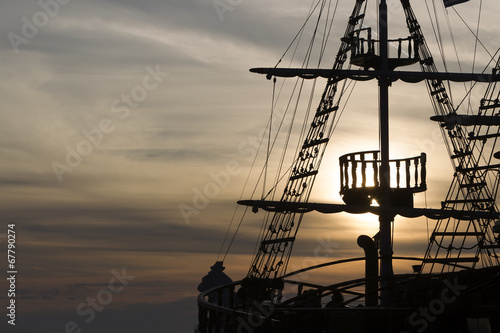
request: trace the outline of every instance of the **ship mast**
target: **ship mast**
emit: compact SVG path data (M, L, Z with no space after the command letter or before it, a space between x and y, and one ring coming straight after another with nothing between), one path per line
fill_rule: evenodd
M310 68L254 68L249 71L271 77L328 78L327 84L302 145L286 174L288 178L280 201L258 200L241 200L239 204L252 207L253 212L263 209L267 212L260 245L246 277L241 281L208 290L198 297L199 325L196 332L247 331L367 332L440 331L445 327L453 331L477 326L496 333L499 313L500 214L496 201L500 186L500 161L497 144L500 134L500 58L491 73L439 73L409 0L401 0L410 36L405 38L389 39L387 0L378 0L378 40L372 39L372 29L363 23L366 9L365 0L356 0L332 69ZM396 80L412 83L425 81L436 115L430 119L439 123L455 170L450 189L440 209L414 208L414 194L426 191L426 154L402 159L390 159L389 104L389 89ZM345 204L309 202L309 197L327 145L332 135L343 92L339 82L347 79L363 81L377 79L379 88L379 149L345 154L339 157L340 175L340 194ZM379 233L373 237L361 235L357 243L366 252L364 257L336 260L287 272L288 261L304 214L314 210L323 214L346 212L355 214L368 213L379 215ZM412 218L423 216L437 221L424 258L393 256L393 225L396 215ZM365 260L365 277L324 286L288 278L300 273L334 265ZM489 83L477 114L461 114L462 107L453 105L444 81L462 82L469 81ZM413 274L393 274L393 259L416 260L423 264L413 266ZM400 67L419 63L422 72L394 70ZM350 53L349 65L359 66L360 70L342 69L347 60ZM390 57L389 50L396 44L398 57ZM468 0L449 0L445 7ZM322 307L321 301L330 296L332 300ZM432 319L421 311L430 309ZM363 298L365 306L360 308L357 302ZM359 287L364 284L366 291L359 293ZM436 275L435 263L442 270ZM427 262L432 266L423 274ZM483 267L476 270L478 261ZM343 295L351 298L345 301Z
M391 205L390 200L390 179L389 156L389 91L390 81L387 76L382 76L378 79L379 83L379 121L381 161L381 175L380 180L383 198L380 204L382 209ZM391 225L394 219L393 215L389 213L383 213L379 215L380 231L380 269L382 285L381 286L381 297L382 305L386 306L390 304L390 291L389 286L391 278L393 274L392 261L392 248ZM388 72L388 28L387 5L386 0L380 0L379 7L379 33L380 41L379 45L380 65L382 72Z
M417 20L412 11L409 0L401 0L405 14L410 36L393 40L388 39L388 19L387 0L379 0L378 40L372 39L371 28L363 28L364 11L361 7L365 0L357 0L332 69L292 68L252 68L250 72L266 74L268 79L274 77L328 78L328 82L306 138L295 161L281 201L247 200L238 203L274 212L262 239L260 248L254 259L247 278L256 280L261 289L275 288L274 281L285 273L292 246L304 213L315 209L327 213L356 210L371 211L379 215L380 287L381 306L393 306L391 290L393 282L392 224L396 215L411 210L411 217L424 215L436 219L468 221L473 228L483 228L490 238L478 239L478 243L484 245L487 251L500 247L492 243L491 228L493 219L498 217L497 208L480 205L487 201L494 201L500 182L500 177L494 179L495 183L488 187L486 176L478 173L487 169L496 172L500 167L500 163L489 166L478 165L479 161L483 161L483 150L478 148L476 156L470 149L470 140L481 139L484 144L486 138L499 138L500 132L493 134L488 132L458 136L462 132L466 134L465 129L451 130L455 127L484 124L488 127L498 120L494 112L500 105L493 97L483 101L480 109L491 110L491 115L472 117L456 115L456 111L448 97L443 81L466 82L500 82L500 69L496 69L491 73L438 73ZM462 203L472 206L467 209L457 209L443 206L441 210L423 209L413 209L413 194L426 191L426 155L398 160L390 160L389 137L389 87L397 80L413 83L426 80L438 116L430 118L443 123L446 127L453 148L451 158L460 162L456 169L459 178L462 198L450 199L445 203ZM341 196L346 205L309 203L308 199L325 149L332 133L330 129L340 104L341 95L336 97L337 83L345 79L364 81L377 78L379 87L379 151L371 151L352 153L340 157L341 185ZM449 264L460 267L457 262L476 262L478 258L438 258L437 253L442 246L438 244L435 257L431 257L429 250L423 262ZM454 238L458 235L475 236L481 233L467 230L454 232L436 231L432 237L440 235ZM394 70L398 67L410 65L420 63L422 72ZM389 43L398 43L398 57L389 58ZM350 52L350 64L362 68L358 70L342 69ZM373 176L373 185L367 184L367 168L371 168ZM403 57L402 44L408 45L408 53ZM484 219L484 226L475 224L474 220ZM395 171L393 185L390 176L391 168ZM371 206L372 200L376 201L380 207ZM498 263L499 257L493 252L493 257ZM459 256L463 247L458 248ZM378 42L378 55L375 49Z

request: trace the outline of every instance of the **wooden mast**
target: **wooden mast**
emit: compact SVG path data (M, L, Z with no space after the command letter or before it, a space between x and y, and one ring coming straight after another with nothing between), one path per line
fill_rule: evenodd
M389 157L389 93L390 79L386 76L382 76L378 79L379 83L379 120L381 163L380 171L381 171L380 184L384 198L380 204L382 208L387 207L391 205ZM392 214L384 213L379 215L380 231L380 259L381 289L381 298L382 306L389 306L391 302L391 298L389 286L393 275L392 258L392 245L391 228L394 217ZM388 72L388 28L387 5L386 0L380 0L379 7L379 31L380 41L379 45L380 65L382 72Z

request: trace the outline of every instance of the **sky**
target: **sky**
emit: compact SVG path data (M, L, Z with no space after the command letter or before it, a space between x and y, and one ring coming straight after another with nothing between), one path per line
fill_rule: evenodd
M272 82L247 70L253 67L272 67L278 62L304 21L312 1L214 0L50 0L28 1L4 0L0 6L0 57L1 61L0 184L0 245L2 253L0 267L7 272L7 233L10 224L16 235L16 326L9 325L3 312L11 299L7 280L0 282L1 328L14 332L62 332L80 329L84 332L184 332L193 330L197 319L196 288L216 260L223 258L227 247L221 247L238 199L250 197L251 186L241 195L257 147L268 123L272 95ZM416 206L438 207L451 179L451 168L436 125L427 120L433 113L424 85L409 88L404 84L393 84L391 107L391 134L394 157L410 157L425 151L429 154L428 193L416 198ZM367 83L351 97L352 112L346 111L336 131L339 139L330 145L313 196L314 201L342 202L338 192L338 156L349 152L377 149L376 108L376 82ZM371 215L326 217L312 212L302 227L291 268L363 254L356 244L357 235L377 233L377 218ZM249 266L263 214L252 215L243 223L225 260L226 273L236 280L243 278ZM405 254L421 256L425 249L427 221L404 221L395 227L402 233L394 245ZM496 52L496 18L500 5L489 0L481 14L481 40L491 53ZM340 0L332 35L338 39L345 29L345 21L352 8L352 1ZM455 30L455 41L466 62L474 57L469 30ZM455 7L474 29L477 19L478 3L473 1ZM395 27L403 27L402 13L393 0L388 7ZM428 23L427 8L420 1L414 5L417 16ZM453 49L444 49L451 69L458 68ZM475 71L481 70L490 59L480 51ZM359 274L356 266L337 274L336 279ZM328 69L334 59L335 45L331 56L323 62ZM459 23L455 12L448 10L451 23ZM318 279L328 280L334 272L321 273ZM432 30L428 29L430 45L435 46ZM316 98L325 82L318 79ZM457 99L464 95L464 87L458 87ZM262 168L262 159L257 159L256 169ZM236 220L231 226L229 237L234 232ZM100 303L91 308L92 299Z

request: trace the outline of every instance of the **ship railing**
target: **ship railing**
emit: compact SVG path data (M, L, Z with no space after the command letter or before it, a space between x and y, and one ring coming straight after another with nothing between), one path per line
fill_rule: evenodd
M308 330L312 332L333 332L338 326L336 319L347 311L358 313L378 311L378 307L363 307L361 301L365 296L362 292L358 292L352 289L361 287L367 283L366 279L362 278L304 291L302 287L313 287L312 285L301 281L285 280L285 283L298 286L299 294L284 301L276 304L270 301L263 301L245 305L236 305L232 307L221 304L210 303L207 298L207 293L214 292L222 293L225 288L237 286L241 281L231 285L216 288L204 293L198 297L199 312L198 316L199 324L196 331L202 333L279 332L291 332L293 327L297 333ZM327 306L323 300L329 299L335 289L351 297L344 302L331 307ZM414 279L416 275L409 274L394 277L401 280ZM408 306L400 307L394 307L393 312L410 310ZM313 298L308 297L308 293L313 294Z
M380 41L372 38L372 29L368 27L353 31L350 36L351 50L351 63L363 67L373 67L377 66L376 59L379 55L375 52L379 49L378 45ZM396 55L389 55L395 66L393 67L408 65L414 63L418 60L418 44L415 38L411 36L404 38L388 39L389 51L396 51Z
M380 191L381 177L385 177L381 173L381 156L379 151L365 151L346 154L339 158L340 170L341 193L344 197L344 201L349 204L371 204L371 199L377 200L381 193ZM422 153L421 155L409 158L389 160L389 173L391 190L399 195L406 192L409 195L426 190L426 154Z
M379 151L366 151L364 152L357 152L344 155L339 158L341 173L341 187L343 190L350 189L372 187L380 187L380 174L381 160ZM405 188L409 189L422 190L426 188L426 154L422 153L421 155L403 159L394 159L389 161L389 169L396 172L390 172L391 178L391 188L396 189Z
M238 332L276 332L287 331L286 327L290 322L297 321L302 317L311 317L320 323L322 328L329 332L332 328L332 319L337 313L354 309L359 312L368 311L376 311L377 306L363 306L364 300L367 295L363 289L370 279L360 278L326 286L322 286L298 280L284 279L284 290L296 290L295 294L288 293L285 298L278 290L272 300L254 301L250 303L244 303L237 298L236 287L241 286L242 280L226 285L217 287L201 293L197 298L199 311L197 332L202 333ZM394 283L402 290L410 283L417 279L440 278L424 274L400 274L394 276ZM289 277L307 271L327 266L356 261L363 261L365 257L360 257L331 262L309 267L286 275ZM326 304L333 294L339 292L345 297L345 301L337 303L331 307ZM409 304L402 302L394 311L405 311L409 309ZM404 257L393 257L396 259L422 261L422 258ZM378 295L381 289L371 291ZM224 297L228 292L231 297ZM381 281L378 276L375 281Z

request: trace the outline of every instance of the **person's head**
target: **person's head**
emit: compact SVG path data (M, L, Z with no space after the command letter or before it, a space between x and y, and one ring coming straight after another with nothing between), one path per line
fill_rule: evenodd
M216 262L212 267L211 265L211 270L214 271L223 271L225 268L222 261L216 261Z

